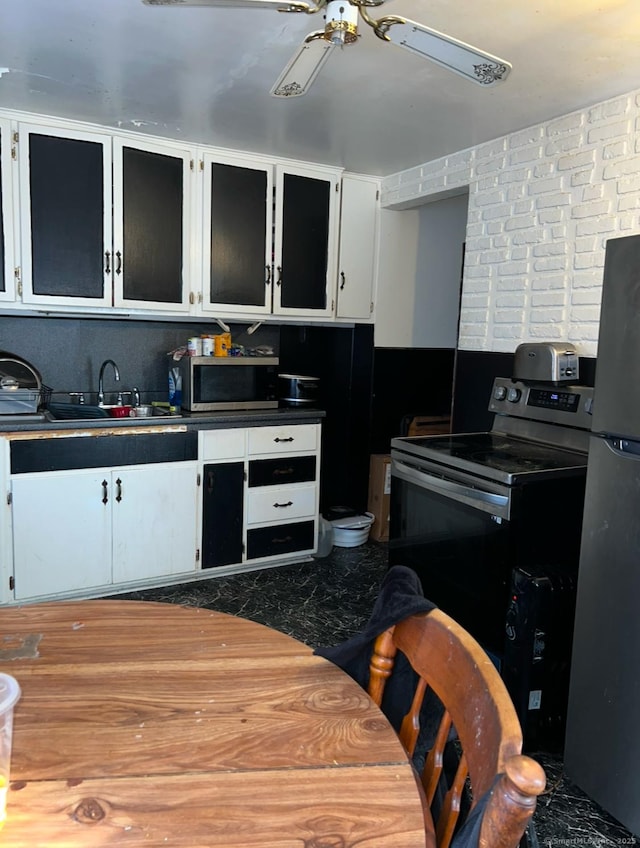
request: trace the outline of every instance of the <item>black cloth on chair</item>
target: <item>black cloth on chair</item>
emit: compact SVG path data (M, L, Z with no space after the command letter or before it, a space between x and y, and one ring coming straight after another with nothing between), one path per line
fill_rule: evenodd
M340 667L366 690L369 682L369 667L375 640L379 634L398 622L415 614L431 612L436 606L424 597L422 587L416 572L405 566L396 565L389 569L383 580L369 620L362 631L337 646L317 648L314 653L331 661ZM399 730L404 715L408 713L418 677L402 653L398 653L393 673L386 686L382 706L383 711L395 729Z

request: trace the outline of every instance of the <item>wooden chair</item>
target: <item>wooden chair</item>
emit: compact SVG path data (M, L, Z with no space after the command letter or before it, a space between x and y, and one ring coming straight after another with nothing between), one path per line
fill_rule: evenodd
M393 670L397 650L403 653L419 678L411 708L403 720L399 736L409 756L413 758L420 729L420 709L428 687L436 694L444 709L435 740L418 781L425 807L425 827L429 844L444 848L450 845L459 815L465 784L470 784L473 808L489 789L494 788L481 816L479 848L516 848L535 809L537 796L545 789L545 775L541 766L531 758L522 755L522 731L510 697L494 665L478 643L458 624L438 608L429 613L411 616L382 633L376 640L370 666L369 695L381 707L385 685ZM453 724L462 753L457 770L443 801L439 817L434 821L432 806L443 768L443 752Z

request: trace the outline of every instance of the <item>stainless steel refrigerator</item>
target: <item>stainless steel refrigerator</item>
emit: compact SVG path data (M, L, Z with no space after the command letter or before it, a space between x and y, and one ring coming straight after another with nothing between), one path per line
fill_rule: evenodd
M567 776L632 832L640 835L640 235L614 239L607 242L595 383L592 432L590 440L579 573L565 749L565 769Z

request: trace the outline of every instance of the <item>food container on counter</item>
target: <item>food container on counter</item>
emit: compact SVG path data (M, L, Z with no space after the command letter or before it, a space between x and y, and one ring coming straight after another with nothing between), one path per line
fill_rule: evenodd
M111 417L118 418L130 417L133 410L133 407L126 405L109 408L109 414Z

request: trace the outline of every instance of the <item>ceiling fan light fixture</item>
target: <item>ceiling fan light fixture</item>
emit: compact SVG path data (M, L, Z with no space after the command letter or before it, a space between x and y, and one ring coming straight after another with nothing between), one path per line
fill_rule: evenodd
M358 36L357 24L358 18L358 7L353 5L347 0L330 0L327 5L325 31L324 38L335 45L339 46L355 42Z

